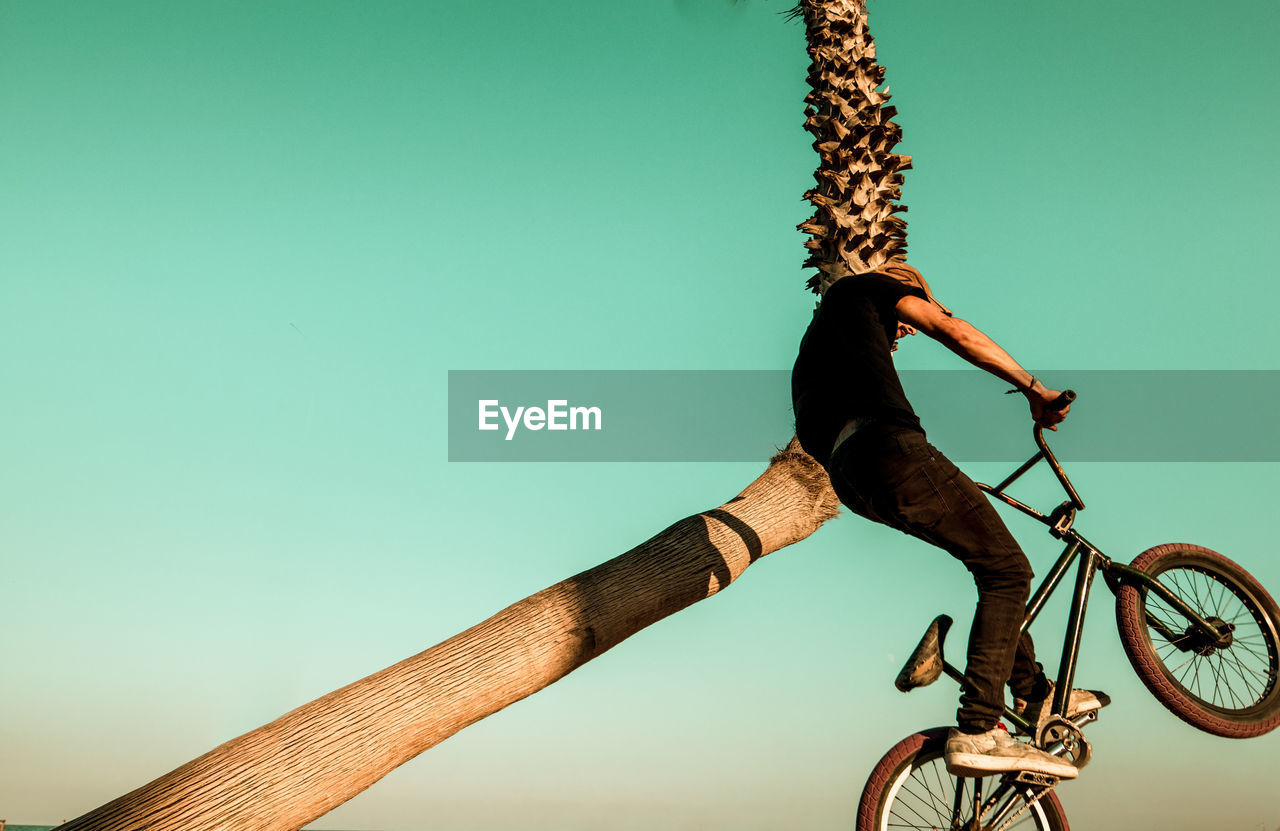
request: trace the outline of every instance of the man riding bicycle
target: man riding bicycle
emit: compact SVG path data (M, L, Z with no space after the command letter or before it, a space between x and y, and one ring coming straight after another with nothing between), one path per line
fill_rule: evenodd
M960 560L972 574L979 591L957 721L946 742L946 766L955 775L981 775L1025 770L1068 779L1078 775L1075 766L1010 737L999 724L1008 683L1022 712L1033 723L1050 708L1052 685L1036 662L1030 635L1019 635L1033 574L1028 560L980 489L930 444L905 394L891 358L900 338L921 331L975 365L1010 383L1027 398L1034 421L1053 430L1070 409L1051 406L1060 393L1039 382L990 338L937 301L919 271L903 263L892 263L875 271L838 280L827 289L802 340L791 378L797 436L803 448L827 470L836 493L849 510L936 545ZM1072 690L1067 708L1070 716L1099 708L1103 702L1090 691Z

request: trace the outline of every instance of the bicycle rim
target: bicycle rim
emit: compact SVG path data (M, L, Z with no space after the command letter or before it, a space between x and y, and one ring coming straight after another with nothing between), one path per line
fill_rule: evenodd
M1016 792L1011 786L1001 787L1001 777L993 776L979 780L953 776L947 773L942 752L926 750L904 765L887 789L877 827L879 831L906 831L960 828L970 830L974 811L974 785L980 787L986 804L982 811L981 831L1057 831L1066 825L1058 823L1056 800L1051 801L1051 795L1029 804L1025 793ZM960 793L961 811L958 824L954 823L957 789ZM999 791L995 800L990 797Z

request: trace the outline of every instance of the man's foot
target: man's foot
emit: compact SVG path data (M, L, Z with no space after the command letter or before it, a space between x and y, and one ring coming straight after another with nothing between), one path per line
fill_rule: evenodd
M1072 719L1079 715L1100 709L1110 703L1109 696L1105 692L1079 689L1072 689L1068 700L1066 718ZM1049 687L1043 699L1026 701L1014 698L1015 710L1033 725L1038 725L1050 712L1054 691L1053 682L1049 682Z
M998 726L990 731L976 734L966 734L955 728L950 731L945 746L946 769L953 775L974 777L1020 771L1028 771L1070 780L1078 776L1078 769L1068 762L1015 739Z

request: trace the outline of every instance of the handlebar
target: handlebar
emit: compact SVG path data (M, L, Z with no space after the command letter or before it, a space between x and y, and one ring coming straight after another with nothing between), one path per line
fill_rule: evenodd
M1063 392L1049 404L1050 408L1055 410L1064 408L1076 400L1077 394L1072 390L1068 389Z
M1033 434L1038 448L1038 452L994 488L978 483L979 488L1012 506L1052 526L1056 525L1056 517L1060 512L1082 510L1085 506L1044 438L1044 428L1039 424L1035 424ZM1068 496L1068 501L1061 506L1051 515L1046 515L1005 494L1004 490L1042 459L1047 459L1056 477ZM1078 395L1072 390L1065 390L1048 406L1052 409L1063 409L1075 401Z
M1053 471L1066 492L1072 505L1078 510L1082 510L1085 506L1045 440L1043 434L1043 426L1036 424L1034 430L1034 437L1041 452L1032 458L1031 465L1042 456L1048 460ZM1070 405L1077 397L1075 391L1069 389L1064 391L1049 405L1051 409L1062 409ZM1002 490L1011 479L1004 483L996 490Z

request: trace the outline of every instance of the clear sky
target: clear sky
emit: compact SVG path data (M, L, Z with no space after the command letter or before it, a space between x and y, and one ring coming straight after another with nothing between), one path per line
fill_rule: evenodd
M680 517L721 504L753 479L782 435L760 435L760 464L449 464L445 453L448 369L787 369L810 311L799 222L816 157L803 130L804 35L778 2L691 0L532 2L0 2L0 558L0 817L33 824L75 816L307 701L440 641L530 593L632 547ZM1075 369L1280 369L1275 327L1280 125L1280 12L1272 2L880 2L871 17L914 167L906 183L911 256L943 301L1062 387ZM846 828L875 759L904 734L951 719L956 701L947 683L902 697L890 682L927 620L945 609L964 633L974 597L968 575L944 554L848 515L753 566L731 590L656 625L551 688L454 736L320 822L318 827L458 831ZM1060 797L1080 828L1255 829L1280 825L1273 785L1280 735L1239 743L1200 734L1167 714L1135 679L1115 637L1110 595L1098 586L1078 681L1110 692L1115 702L1091 730L1096 760ZM1117 560L1164 541L1194 541L1229 554L1276 591L1274 464L1082 464L1071 470L1088 505L1078 527ZM904 368L959 367L946 351L918 337L898 354ZM1009 518L1041 572L1057 551L1037 525ZM1008 404L995 380L973 387L993 408ZM1041 480L1026 496L1050 504L1060 498ZM974 478L995 478L1003 469L976 463Z

